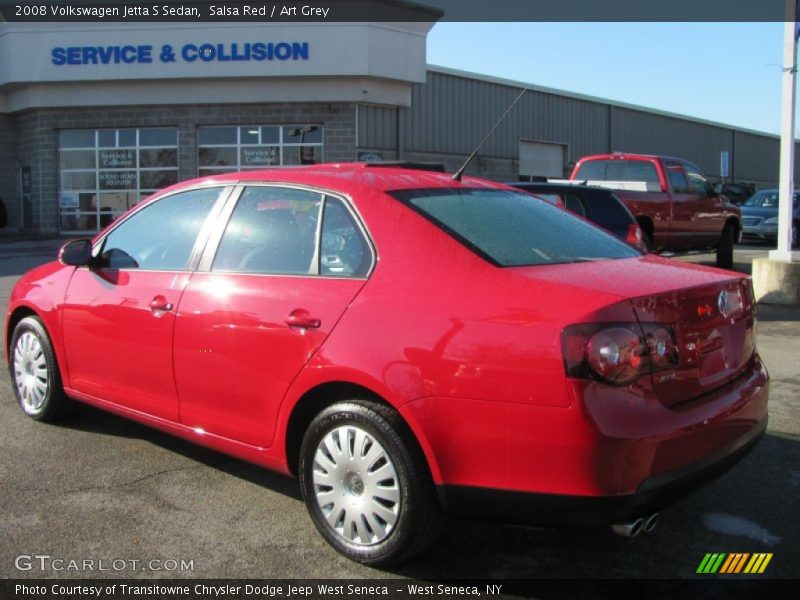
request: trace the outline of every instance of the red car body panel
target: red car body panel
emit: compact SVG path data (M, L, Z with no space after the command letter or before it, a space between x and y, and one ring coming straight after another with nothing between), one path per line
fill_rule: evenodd
M12 294L7 321L11 329L23 310L32 310L42 318L52 339L69 396L275 470L290 473L288 428L295 408L311 390L334 382L360 386L397 409L424 450L435 484L577 496L632 495L650 478L678 470L738 444L743 434L765 424L768 377L753 346L754 306L743 276L650 256L622 260L514 268L496 267L384 192L417 188L506 187L470 178L455 183L448 175L358 166L336 165L239 173L201 180L226 185L262 181L299 183L350 199L374 245L377 260L369 277L349 279L194 272L95 271L52 263L24 275ZM562 348L563 328L576 323L654 322L696 324L690 314L721 289L742 290L743 302L731 321L711 319L689 329L695 343L725 338L706 347L710 382L686 365L675 374L684 391L645 374L625 388L566 376ZM320 320L320 328L292 328L285 319L299 309ZM162 295L174 307L157 316L148 304L154 295ZM161 192L156 198L198 183L187 182Z
M62 322L61 334L65 350L65 364L70 374L69 387L77 392L99 397L162 418L177 421L179 405L174 376L173 351L173 334L176 314L172 311L164 311L161 315L154 314L149 305L152 298L162 296L175 307L190 276L184 273L137 270L101 270L77 269L73 275L61 308Z
M673 251L698 250L715 246L726 223L732 221L736 224L737 230L741 232L741 211L724 196L710 193L700 194L691 191L687 193L675 189L667 174L667 169L683 170L684 160L675 158L627 153L615 153L582 157L576 164L571 176L573 180L586 179L578 175L583 164L595 161L639 161L652 164L658 175L660 191L647 191L615 190L616 194L630 210L640 223L649 223L652 227L642 226L651 232L653 249Z
M174 333L175 380L180 398L180 421L187 426L261 447L269 447L273 440L279 406L291 382L324 342L353 298L364 284L363 280L291 276L251 275L216 273L194 273L179 305ZM292 311L305 311L322 322L318 328L288 327L285 320ZM253 357L243 361L243 356Z

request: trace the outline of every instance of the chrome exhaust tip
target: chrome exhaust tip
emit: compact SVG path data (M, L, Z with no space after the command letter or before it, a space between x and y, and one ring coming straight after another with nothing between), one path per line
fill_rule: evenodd
M636 518L638 519L622 523L613 524L611 527L612 531L620 536L632 538L637 536L641 532L645 522L643 518Z
M646 518L643 527L644 532L648 533L653 531L656 527L659 521L660 517L659 513L654 513Z

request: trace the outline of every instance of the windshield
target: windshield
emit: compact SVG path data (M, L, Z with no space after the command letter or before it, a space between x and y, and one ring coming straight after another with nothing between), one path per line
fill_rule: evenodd
M765 208L773 208L777 209L779 204L779 190L762 190L751 197L746 201L745 206ZM795 192L794 195L793 205L796 209L798 202L799 192Z
M496 189L440 188L404 190L388 193L422 215L473 251L497 266L522 266L630 258L640 256L640 252L611 235L564 210L526 193Z

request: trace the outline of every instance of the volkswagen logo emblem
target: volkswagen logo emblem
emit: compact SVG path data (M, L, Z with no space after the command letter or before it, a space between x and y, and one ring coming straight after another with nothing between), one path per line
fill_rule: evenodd
M718 307L720 314L724 317L728 317L731 311L729 296L728 292L726 290L722 290L718 297Z

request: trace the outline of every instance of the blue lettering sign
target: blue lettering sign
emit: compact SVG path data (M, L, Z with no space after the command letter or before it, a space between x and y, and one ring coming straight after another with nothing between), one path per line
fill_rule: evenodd
M162 63L174 62L179 56L185 63L200 62L292 61L309 61L309 42L257 42L207 43L186 44L181 47L179 52L172 50L172 46L164 45L158 58ZM142 64L153 63L153 45L123 45L121 46L89 46L55 47L51 49L51 63L56 66L76 65Z
M51 61L54 66L73 65L80 65L152 63L152 46L138 46L127 45L123 46L103 46L65 47L56 47L51 50Z

